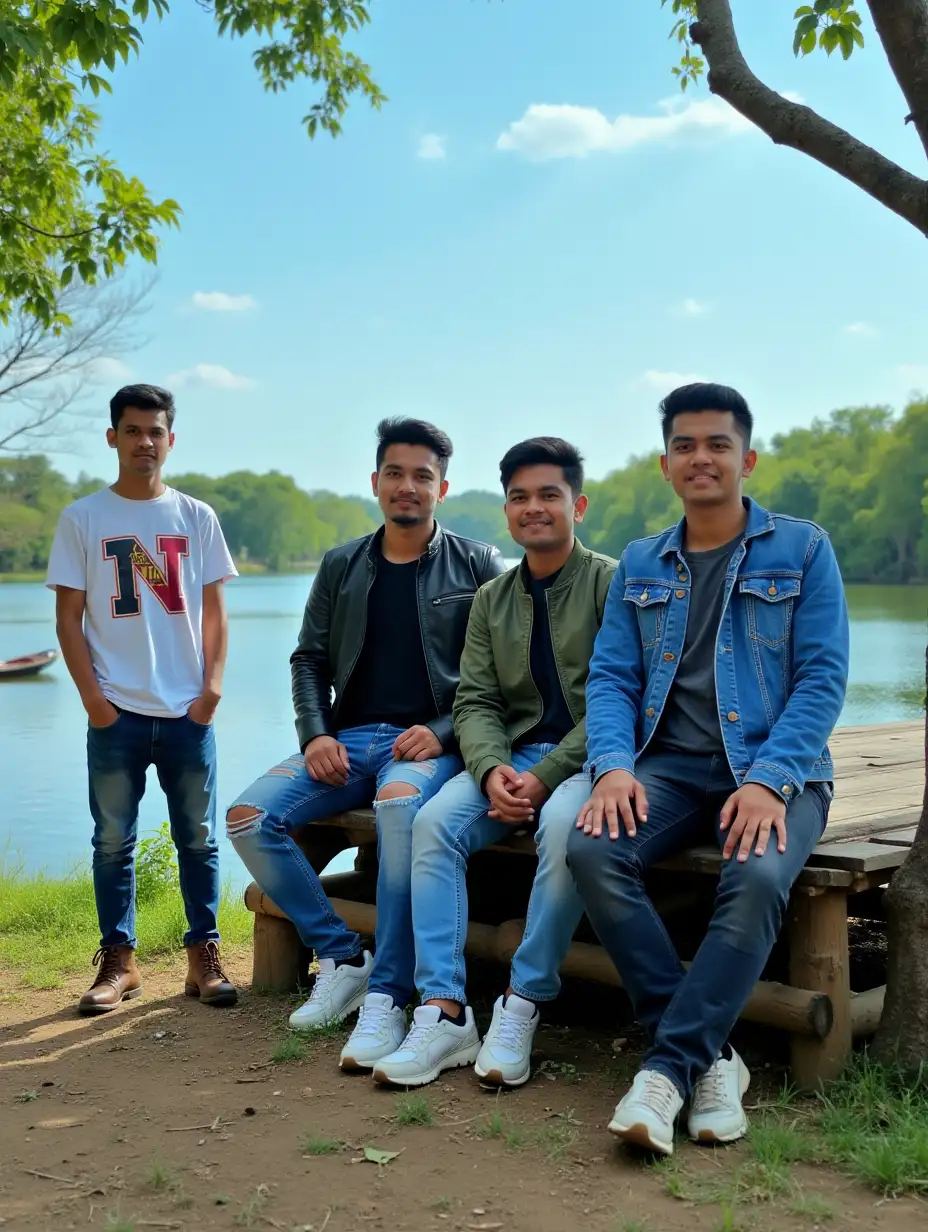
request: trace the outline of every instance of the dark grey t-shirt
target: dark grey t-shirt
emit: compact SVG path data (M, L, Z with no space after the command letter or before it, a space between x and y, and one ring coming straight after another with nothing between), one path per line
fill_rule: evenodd
M716 696L714 669L716 640L722 613L725 577L731 555L741 540L741 535L729 543L705 552L684 552L684 558L690 571L691 594L683 649L673 684L650 748L709 755L722 754L724 749Z

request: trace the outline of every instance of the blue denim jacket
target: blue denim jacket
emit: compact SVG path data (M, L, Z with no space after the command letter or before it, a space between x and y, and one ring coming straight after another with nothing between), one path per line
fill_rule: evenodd
M770 512L746 499L747 522L742 541L731 556L726 578L723 611L716 642L716 696L726 755L736 780L762 783L787 801L802 792L806 782L833 779L833 764L826 744L844 703L848 671L849 629L845 595L837 561L827 534L813 523ZM674 529L628 544L612 581L591 664L587 687L587 767L593 780L618 768L632 772L658 726L683 648L690 595L689 572L683 554L683 520Z

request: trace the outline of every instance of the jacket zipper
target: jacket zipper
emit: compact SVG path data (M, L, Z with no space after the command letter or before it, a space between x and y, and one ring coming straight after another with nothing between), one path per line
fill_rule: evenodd
M434 598L431 602L433 606L438 606L447 603L469 599L473 598L475 592L460 592Z

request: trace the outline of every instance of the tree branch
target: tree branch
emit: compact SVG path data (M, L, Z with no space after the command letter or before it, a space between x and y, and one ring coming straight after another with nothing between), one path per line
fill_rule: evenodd
M7 211L0 211L3 217L15 225L23 227L35 235L54 240L63 240L79 238L100 230L99 226L95 225L84 229L65 233L56 233L41 229Z
M791 102L759 80L746 63L737 38L729 0L696 0L698 19L690 29L692 41L701 47L709 68L707 79L710 91L726 101L774 141L802 152L856 185L928 237L928 184L803 104ZM913 0L899 0L904 5Z
M891 68L902 90L911 112L910 120L915 126L927 156L928 154L928 0L867 0L872 19L887 56Z

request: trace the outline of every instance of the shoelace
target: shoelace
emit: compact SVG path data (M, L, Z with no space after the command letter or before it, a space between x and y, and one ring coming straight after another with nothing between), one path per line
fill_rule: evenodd
M643 1101L665 1119L669 1119L673 1112L673 1100L674 1088L672 1084L660 1074L646 1071L646 1078L642 1095Z
M334 978L336 970L324 972L320 971L316 973L315 982L309 1000L310 1005L323 1000L328 994L328 988Z
M725 1102L725 1085L724 1076L718 1064L714 1064L701 1079L697 1082L694 1090L692 1103L694 1112L705 1113L720 1107Z
M383 1005L372 1005L362 1004L359 1011L358 1020L355 1030L355 1034L361 1036L377 1036L389 1014L389 1008Z
M421 1040L435 1031L440 1024L436 1022L415 1022L407 1035L402 1047L403 1051L417 1047Z
M500 1017L497 1033L497 1039L500 1044L515 1051L519 1051L525 1035L531 1024L531 1020L520 1018L511 1013L506 1014L505 1009Z
M93 985L99 985L107 982L116 983L122 971L119 953L115 947L102 947L96 952L91 964L100 968Z
M222 980L226 978L221 966L218 945L213 941L203 943L200 952L200 956L204 974L214 975Z

